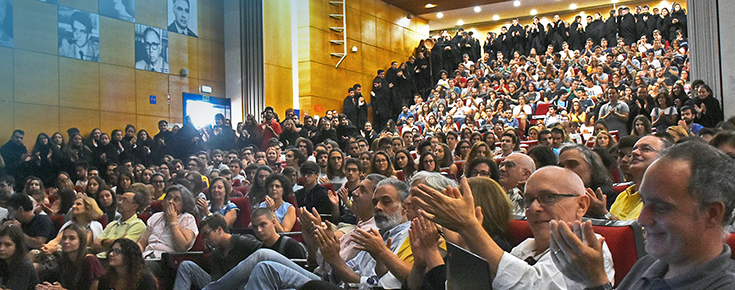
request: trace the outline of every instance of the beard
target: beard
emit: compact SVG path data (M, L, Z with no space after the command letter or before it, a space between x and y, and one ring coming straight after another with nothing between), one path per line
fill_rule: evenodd
M374 214L374 218L376 225L382 233L383 232L389 230L393 228L401 223L401 217L402 219L401 213L397 211L395 214L391 215L382 212Z

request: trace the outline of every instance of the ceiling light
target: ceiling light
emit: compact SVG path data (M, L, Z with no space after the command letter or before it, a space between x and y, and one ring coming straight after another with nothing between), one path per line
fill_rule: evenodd
M513 2L513 4L515 7L519 7L521 4L522 3L518 0L517 0Z
M577 9L577 5L573 3L574 4L570 4L569 8L571 9L569 10L573 10Z
M457 23L458 26L460 26L464 25L464 21L462 20L458 20Z
M429 9L432 8L436 7L437 5L431 3L427 3L424 7Z
M481 7L477 6L474 7L474 12L478 13L481 12Z
M618 3L618 0L613 0L611 1L613 4Z
M443 16L444 16L442 12L439 12L436 14L437 18L443 18Z
M399 26L408 27L406 26L410 25L410 19L409 19L405 17L401 18L398 22Z
M538 13L536 9L532 9L530 12L530 15L537 15L537 13Z
M493 15L492 20L495 21L499 20L500 19L499 15Z

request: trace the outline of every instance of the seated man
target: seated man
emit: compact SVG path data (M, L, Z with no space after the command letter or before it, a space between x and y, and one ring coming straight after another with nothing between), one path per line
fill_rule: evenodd
M191 289L193 285L195 289L201 289L214 280L218 280L257 250L265 247L277 250L288 258L303 258L305 253L296 240L286 237L280 237L275 231L275 226L272 222L272 213L267 209L258 209L253 214L253 224L260 229L255 231L261 241L248 234L244 235L230 234L227 224L222 215L216 214L206 218L200 224L201 233L205 243L214 248L212 255L209 260L209 274L193 262L185 261L180 264L173 289ZM278 236L274 240L272 235Z
M619 220L636 220L643 206L642 202L637 190L637 185L641 184L644 174L647 169L659 156L660 152L669 147L673 144L668 133L657 133L656 135L643 137L636 142L631 153L629 171L632 177L634 184L629 187L619 194L614 202L611 206L609 213L605 214L605 218Z
M126 238L137 242L146 229L146 225L142 220L138 218L137 213L148 206L149 198L147 194L140 191L135 190L131 188L121 195L117 197L118 201L118 211L121 215L121 218L111 222L107 226L90 247L92 253L97 253L97 258L106 258L109 248L117 238Z
M461 181L460 189L453 188L445 195L422 184L413 190L421 207L425 210L424 215L444 227L458 232L462 237L471 251L488 261L493 289L581 289L585 287L564 276L553 263L549 250L550 236L549 221L558 220L567 222L580 221L585 213L589 204L589 198L586 194L582 180L572 171L554 166L546 166L533 173L526 184L523 203L530 228L535 238L526 239L509 253L504 252L483 229L475 214L474 200L466 178ZM607 245L603 243L602 247L604 254L600 259L604 265L603 275L607 275L607 279L613 279L614 273L612 257Z
M397 252L407 237L409 224L406 219L404 201L408 195L408 186L403 181L387 178L379 182L372 199L375 206L374 218L383 235L378 234L376 230L365 231L358 229L358 234L353 237L363 251L347 263L340 258L339 240L334 236L331 224L327 223L327 227L316 226L315 238L325 259L333 268L331 275L336 282L353 283L365 283L375 287L379 286L388 289L396 289L401 287L401 282L394 276L388 274L387 269L393 268ZM219 280L210 284L204 289L234 289L245 285L245 289L290 289L297 288L309 281L323 278L306 270L273 251L268 249L260 249ZM384 267L377 267L378 260ZM406 267L410 272L410 263ZM385 244L390 239L391 243Z
M732 177L735 173L735 164L730 157L703 143L690 141L672 147L661 153L661 157L648 167L638 192L643 202L643 208L637 220L646 230L646 251L649 255L639 259L616 289L731 289L735 283L735 262L730 258L732 249L723 241L723 232L732 220L735 197L735 182ZM599 241L592 233L591 222L569 224L552 222L551 227L552 240L551 247L555 262L565 275L580 282L590 289L612 289L612 282L605 277L600 261L602 256ZM583 231L586 242L579 240Z
M314 208L321 213L327 213L331 214L330 221L336 224L340 219L340 208L338 200L336 203L332 201L332 196L338 198L335 193L330 193L326 187L318 184L318 182L320 171L320 166L313 162L307 161L299 168L301 175L304 179L303 188L294 193L297 205L297 207L305 207L309 212Z
M47 215L43 214L34 213L34 209L33 202L29 196L23 193L15 193L8 199L8 216L9 220L5 222L6 225L17 226L21 227L25 236L24 240L27 247L31 249L38 249L48 241L55 237L54 225ZM31 190L32 193L40 190Z
M532 158L527 155L520 153L512 153L500 163L499 169L500 177L498 183L507 193L513 207L513 214L520 215L525 215L525 209L522 205L523 201L522 188L532 173L536 170L535 163Z
M262 247L271 249L278 252L291 259L306 259L306 251L302 245L297 241L289 237L280 235L277 233L274 221L276 217L274 213L269 209L265 208L257 208L251 215L251 223L254 229L257 239L263 243Z

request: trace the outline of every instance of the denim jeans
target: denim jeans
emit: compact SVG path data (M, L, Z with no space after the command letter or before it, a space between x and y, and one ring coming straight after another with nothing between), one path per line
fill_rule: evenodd
M195 263L191 261L183 261L179 266L176 277L173 290L191 290L193 285L195 289L200 289L204 287L211 282L211 276L202 269Z
M299 288L306 283L313 280L320 280L320 277L292 263L294 265L287 265L271 261L262 261L257 264L253 270L245 288L246 290L279 289L295 289Z
M267 273L267 278L272 279L278 278L280 281L272 282L265 284L257 284L260 285L272 285L281 283L281 281L293 283L304 280L302 284L310 280L320 279L318 276L304 269L279 253L270 249L259 249L218 280L210 283L202 289L207 290L219 290L242 289L247 283L249 286L249 279L254 272L257 267L257 274L252 276L261 279L266 278L260 273ZM268 269L274 269L276 268L283 273L272 275L274 273L269 273ZM258 265L262 262L269 262L262 265ZM268 289L266 288L251 288L254 289ZM266 283L261 281L252 283Z

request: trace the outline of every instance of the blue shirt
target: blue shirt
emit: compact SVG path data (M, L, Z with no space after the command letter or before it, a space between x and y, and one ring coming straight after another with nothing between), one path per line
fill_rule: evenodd
M293 207L293 205L288 202L284 201L282 205L277 209L276 209L275 213L274 213L279 223L282 223L284 218L287 213L289 207ZM267 208L267 206L265 202L261 202L259 206L261 208Z
M220 208L219 209L215 209L213 206L210 208L210 212L213 213L218 213L224 216L225 215L231 210L236 209L238 209L237 205L236 205L230 201L227 202L227 203Z

